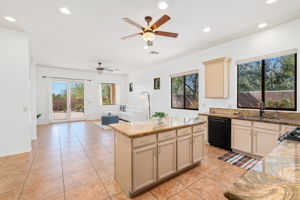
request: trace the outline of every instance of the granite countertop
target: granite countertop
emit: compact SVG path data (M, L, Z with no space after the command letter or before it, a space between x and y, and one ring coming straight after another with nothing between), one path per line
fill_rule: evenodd
M225 192L224 196L231 200L276 200L300 200L300 142L289 140L285 140L277 146L274 150L260 161L255 167L250 170L235 183Z
M249 116L241 116L232 114L224 113L200 113L198 114L208 116L221 117L233 119L247 120L260 122L273 123L281 124L285 125L296 126L300 126L300 120L284 119L280 119L264 118Z
M163 123L158 125L156 124L154 119L144 122L138 122L134 123L130 122L126 123L110 124L109 126L113 128L114 130L119 132L131 138L138 137L164 131L172 130L174 129L187 127L192 125L201 124L205 123L206 122L198 119L190 118L185 118L173 117L171 118L165 118Z

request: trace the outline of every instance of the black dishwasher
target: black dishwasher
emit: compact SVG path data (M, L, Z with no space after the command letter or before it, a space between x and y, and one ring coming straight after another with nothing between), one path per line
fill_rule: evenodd
M230 150L231 150L231 119L218 117L209 117L208 120L208 141L210 145L218 147L223 149Z

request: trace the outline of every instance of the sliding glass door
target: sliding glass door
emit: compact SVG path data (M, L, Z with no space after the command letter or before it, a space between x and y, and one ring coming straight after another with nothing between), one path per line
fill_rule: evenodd
M82 82L70 82L70 93L71 91L70 98L71 96L70 109L71 109L70 116L71 119L83 119L85 115L84 114L84 83Z
M79 120L85 118L84 107L84 82L77 81L73 80L58 80L56 79L51 81L51 96L50 117L51 121L56 121Z

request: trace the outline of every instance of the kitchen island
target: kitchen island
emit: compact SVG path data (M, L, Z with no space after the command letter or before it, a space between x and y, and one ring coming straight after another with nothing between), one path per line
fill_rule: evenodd
M135 123L122 123L109 125L114 129L115 137L114 145L115 155L115 178L121 187L123 191L127 196L132 197L147 189L164 181L174 176L183 171L199 165L203 158L204 150L204 121L190 118L165 118L162 124L157 124L154 119L145 122Z
M276 200L274 199L283 200L300 200L300 142L291 140L285 140L276 147L276 148L259 162L255 167L250 170L235 183L225 192L224 196L231 200Z

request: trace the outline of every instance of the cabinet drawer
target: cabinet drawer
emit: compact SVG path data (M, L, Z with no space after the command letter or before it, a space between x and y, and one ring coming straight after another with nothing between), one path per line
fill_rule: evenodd
M232 125L242 126L246 126L251 127L252 126L252 122L250 121L243 120L239 120L233 119L232 121Z
M136 138L133 139L133 147L137 147L153 143L157 142L156 141L156 135L154 134L152 135L144 136Z
M185 127L187 128L182 128L177 130L177 136L182 136L187 135L192 133L192 127Z
M271 130L279 131L280 129L280 125L278 124L269 123L257 122L253 122L253 127L258 128L264 129Z
M175 138L176 136L176 130L171 130L173 131L170 131L158 133L158 141L161 141Z
M201 125L197 125L193 126L193 133L196 133L204 131L205 125L203 124Z

